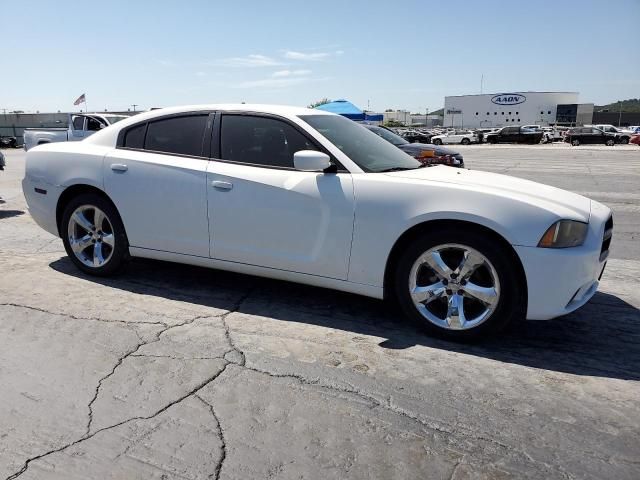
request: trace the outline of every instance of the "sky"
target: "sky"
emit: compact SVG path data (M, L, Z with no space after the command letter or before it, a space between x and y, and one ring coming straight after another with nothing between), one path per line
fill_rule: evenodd
M442 108L445 96L480 93L482 76L484 93L527 91L579 91L581 102L603 104L626 98L640 98L640 26L640 0L493 1L323 0L318 1L260 0L184 0L180 1L148 0L72 2L0 0L3 53L0 69L0 111L77 111L72 102L85 92L89 111L140 109L189 104L245 102L287 104L305 106L321 98L348 99L360 107L380 112L388 108L424 112Z

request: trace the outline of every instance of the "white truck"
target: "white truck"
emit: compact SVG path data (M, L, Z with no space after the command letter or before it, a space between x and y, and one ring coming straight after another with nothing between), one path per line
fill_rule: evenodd
M622 129L609 124L599 124L595 125L585 125L585 126L598 128L606 133L610 133L615 135L616 143L628 144L631 136L633 132L629 130Z
M88 113L86 114L69 114L68 119L68 126L59 128L26 128L24 131L24 150L27 151L35 146L47 143L74 141L79 141L104 128L128 117L123 115L96 113Z

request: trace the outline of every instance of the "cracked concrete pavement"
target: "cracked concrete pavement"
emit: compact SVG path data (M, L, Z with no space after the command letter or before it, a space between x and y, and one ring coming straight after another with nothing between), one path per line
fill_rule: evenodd
M637 188L640 163L638 148L568 150L558 146L537 149L476 146L463 151L468 167L501 171L595 195L613 207L616 220L614 247L599 293L583 310L551 322L527 322L500 337L477 345L462 345L429 338L403 323L379 301L338 292L174 264L135 260L121 276L105 279L83 276L66 257L60 240L40 230L29 217L20 189L24 153L6 150L8 167L0 176L0 478L68 479L331 478L437 479L504 478L598 478L637 479L640 475L640 313L638 233L640 222ZM565 170L575 175L552 175Z

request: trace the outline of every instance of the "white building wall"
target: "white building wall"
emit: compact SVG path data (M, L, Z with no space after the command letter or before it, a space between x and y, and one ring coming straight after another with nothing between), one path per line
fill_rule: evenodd
M485 128L515 125L539 125L544 126L555 123L556 117L556 109L558 104L577 104L579 94L575 92L513 92L479 95L451 96L445 97L444 116L443 126L448 127L477 128Z

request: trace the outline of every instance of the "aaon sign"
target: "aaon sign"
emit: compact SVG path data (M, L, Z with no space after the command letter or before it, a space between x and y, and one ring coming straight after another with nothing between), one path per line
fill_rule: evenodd
M491 98L491 102L498 105L515 105L523 103L526 101L526 96L519 94L505 93L496 95Z

